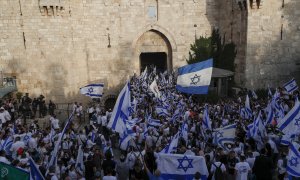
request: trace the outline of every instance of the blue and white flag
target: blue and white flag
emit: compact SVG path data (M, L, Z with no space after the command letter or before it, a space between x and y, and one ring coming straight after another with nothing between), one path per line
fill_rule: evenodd
M250 100L248 94L246 97L245 103L245 107L246 115L247 119L251 119L252 117L252 111L250 105Z
M132 111L133 111L131 107L130 92L130 85L128 81L120 93L118 97L112 113L112 115L108 124L107 127L119 133L121 137L122 137L126 130L126 122L129 118L131 110Z
M164 153L168 154L174 152L175 150L175 153L178 145L178 141L180 136L180 132L179 132L175 134L171 141L160 153Z
M155 80L150 84L149 88L156 98L161 98L161 92L159 90L156 80Z
M160 107L156 107L156 112L158 116L169 116L169 113L167 107L159 106Z
M205 107L203 119L202 126L204 129L208 129L211 130L212 129L211 124L212 124L210 119L207 104Z
M261 111L260 111L258 116L257 117L255 121L252 129L251 129L253 137L253 138L258 144L259 145L262 147L264 144L264 139L267 135L265 127L263 122L262 119Z
M31 157L29 157L30 171L30 179L33 180L43 180L45 179L39 169L34 161Z
M170 120L174 123L176 120L180 118L180 113L181 115L180 110L181 109L176 109L172 117L172 120Z
M233 125L229 125L222 128L215 129L215 132L213 132L214 141L214 145L215 144L223 148L223 149L227 149L226 143L227 144L234 144L235 140L236 124L231 124Z
M84 154L82 149L82 145L79 146L79 147L77 156L75 165L75 169L82 175L84 174L85 168L85 167L83 159L84 155L83 157Z
M300 178L300 154L299 150L300 146L298 143L294 142L290 144L290 146L289 153L287 157L287 168L286 166L287 173L291 176Z
M298 89L298 87L295 79L293 79L291 80L284 85L285 90L289 93L293 93L294 91Z
M213 68L213 61L214 60L210 59L205 61L189 65L184 66L179 68L178 71L177 84L176 89L181 92L189 94L207 94L211 80Z
M27 133L23 136L22 136L21 140L27 145L29 140L30 140L30 139L32 135L31 133Z
M258 99L258 97L254 90L252 90L251 93L252 93L252 97L255 99Z
M270 102L267 108L268 110L267 109L268 112L266 122L266 124L271 124L275 116L271 103Z
M203 180L207 178L209 174L208 171L204 157L200 156L193 156L178 154L166 154L158 153L157 163L158 165L158 169L160 170L162 179L167 180L193 180L195 173L198 172L202 175L201 178Z
M58 156L58 152L61 146L62 139L73 118L74 112L74 110L68 119L67 122L64 127L62 131L59 136L58 140L56 141L55 146L52 152L51 153L51 158L49 163L48 164L47 169L52 166L56 166L57 164L57 159L56 157ZM47 170L47 172L46 175L48 172Z
M10 149L13 143L13 138L9 136L10 137L5 138L7 139L2 139L1 142L0 146L0 150L4 150L5 151L7 155L11 155L11 153Z
M147 126L158 127L162 126L161 121L156 119L152 119L151 116L147 119L147 123L149 125Z
M271 90L269 86L268 89L268 97L271 98L272 98L273 95Z
M128 133L124 134L124 136L120 138L120 149L124 150L125 151L127 150L130 144L130 141L136 137L133 136L137 134L133 133L131 133L127 134Z
M100 84L90 84L81 88L80 89L80 93L84 95L88 96L92 98L98 98L102 97L103 93L103 89L104 85L103 83L98 83Z
M184 139L187 144L188 142L188 125L186 121L185 121L181 127L180 130L180 136Z
M283 136L290 136L288 137L284 137L284 142L283 139L281 143L286 145L289 144L290 141L292 137L291 136L298 132L300 132L300 103L297 99L294 106L287 114L286 114L284 118L280 119L279 120L277 125L278 129L282 131L285 135Z

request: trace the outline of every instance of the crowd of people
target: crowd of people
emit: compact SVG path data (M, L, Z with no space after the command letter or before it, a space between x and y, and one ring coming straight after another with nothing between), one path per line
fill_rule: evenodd
M22 100L21 105L23 109L19 109L23 119L15 118L15 109L12 100L4 102L0 109L1 131L0 161L24 170L29 171L28 159L32 158L36 163L41 173L45 179L51 179L92 180L96 179L111 180L117 179L122 180L129 179L133 180L162 179L160 171L157 167L157 154L162 152L167 147L178 132L182 132L177 145L170 153L205 157L206 165L209 172L207 179L213 179L217 180L228 179L244 180L249 179L265 180L278 179L282 180L288 177L286 172L288 147L280 144L281 132L276 128L277 116L269 124L265 123L267 135L258 143L256 139L247 136L248 127L262 111L262 119L266 120L269 98L250 98L250 104L253 116L246 118L241 115L241 108L248 93L233 97L220 99L217 103L199 102L196 96L182 94L176 90L176 78L174 74L156 72L155 67L150 70L146 70L139 76L134 75L130 80L131 105L130 116L126 123L126 128L131 137L127 144L122 144L123 135L111 129L109 125L113 114L113 110L106 110L98 105L89 105L87 109L89 124L83 124L82 120L83 106L79 103L74 103L73 110L74 114L65 122L59 121L56 116L54 102L49 102L49 126L40 128L37 120L28 126L24 125L29 112L31 117L35 119L38 108L39 117L45 116L45 101L43 96L31 100L27 93ZM214 133L216 129L224 127L233 123L237 125L235 134L234 142L221 145L214 142ZM279 99L285 114L293 107L295 100L299 95L298 91L291 96L279 88L275 91L281 94ZM204 128L203 124L206 110L211 121L211 128ZM148 87L155 79L159 90L159 96ZM201 175L198 171L193 179L200 179ZM59 150L55 151L58 142Z

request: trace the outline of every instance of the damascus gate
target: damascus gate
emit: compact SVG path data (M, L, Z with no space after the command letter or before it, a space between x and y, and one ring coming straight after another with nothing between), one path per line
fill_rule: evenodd
M300 1L296 0L277 1L271 0L150 0L0 0L0 66L1 76L15 77L18 91L31 94L36 96L41 94L57 102L72 101L83 98L79 93L79 88L90 83L101 82L105 84L104 95L109 98L115 97L128 78L135 73L139 74L145 67L152 64L156 66L159 71L171 71L185 64L189 54L190 46L197 36L210 36L213 28L219 29L226 42L235 42L237 49L237 56L235 60L235 81L237 85L245 86L252 89L280 85L291 77L295 77L299 82L300 72L300 45Z

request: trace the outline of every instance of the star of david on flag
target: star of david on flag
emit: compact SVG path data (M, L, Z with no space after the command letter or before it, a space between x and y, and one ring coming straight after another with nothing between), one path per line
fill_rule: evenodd
M289 147L289 153L287 157L287 166L286 168L287 172L290 176L299 177L300 177L300 154L299 150L300 146L298 143L294 142L292 142Z
M293 79L291 80L284 85L284 87L288 93L292 93L299 88L298 87L298 86L295 79Z
M299 130L300 126L300 104L299 100L296 100L294 107L284 116L284 118L278 120L278 124L277 126L280 131L284 134L283 138L281 140L281 144L288 145L292 139L292 135L296 135Z
M177 84L176 89L181 92L189 94L207 94L211 79L213 68L213 61L214 60L210 59L205 61L197 63L184 66L179 68L178 71Z
M189 168L193 168L192 161L193 163L193 159L190 159L186 156L182 157L184 158L178 159L176 160L179 162L178 169L182 169L186 172ZM187 162L187 166L185 163L183 162Z
M161 175L162 179L166 179L191 180L193 179L196 172L200 172L202 180L206 179L208 176L208 170L205 161L204 157L200 156L193 156L178 154L170 154L158 153L157 164L158 162L158 168L161 172Z
M195 76L191 78L191 83L189 84L193 85L197 85L200 81L201 74L199 77L196 73Z
M103 94L103 92L104 84L102 83L98 83L100 84L90 84L80 88L80 93L84 95L88 96L92 98L101 98Z

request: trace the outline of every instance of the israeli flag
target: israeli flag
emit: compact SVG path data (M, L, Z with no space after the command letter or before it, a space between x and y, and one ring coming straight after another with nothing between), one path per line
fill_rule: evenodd
M205 61L189 65L184 66L179 68L178 71L177 84L176 89L181 92L189 94L207 94L211 80L212 73L213 69L213 59L210 59Z
M7 155L11 155L11 153L10 149L12 145L14 142L13 143L13 138L10 136L6 138L1 140L0 146L0 150L4 150L5 151Z
M102 97L103 93L103 89L104 85L103 83L98 83L100 84L90 84L81 88L80 89L80 93L84 95L88 96L92 98L98 98Z
M158 107L156 107L156 112L158 116L169 116L169 113L166 107L160 106Z
M79 146L79 147L77 156L75 165L75 169L82 175L84 174L85 167L84 163L83 158L84 153L82 149L82 145Z
M247 118L250 119L252 118L252 111L250 105L250 100L248 95L246 96L245 105L245 109Z
M278 129L282 131L285 135L289 135L289 137L285 137L284 139L286 139L280 143L287 145L292 137L290 136L300 131L300 103L298 99L297 99L293 108L286 114L284 118L280 119L279 119L277 127L278 127Z
M120 149L125 150L125 152L128 148L130 144L130 141L136 137L133 136L137 134L133 133L131 133L127 134L127 133L122 137L120 139Z
M185 122L180 129L180 136L184 139L187 144L188 140L188 124Z
M212 129L211 124L212 124L210 119L207 104L205 107L203 119L202 126L204 129L208 129L211 130Z
M178 109L176 109L172 117L172 122L174 123L178 118L179 120L180 114L180 110Z
M150 116L147 121L147 124L150 126L154 127L158 127L162 126L161 121L156 119L152 119Z
M295 79L293 79L291 80L285 84L284 85L285 90L289 93L293 93L294 91L298 89L298 87Z
M159 90L156 80L154 80L149 87L149 88L153 94L154 94L156 98L161 98L161 92Z
M252 97L255 99L258 99L258 97L254 90L252 90L251 93L252 93Z
M128 81L120 93L118 97L115 105L109 122L107 126L109 128L117 132L122 136L126 130L126 122L129 118L130 112L132 108L131 109L130 90L130 85Z
M199 171L202 176L201 177L203 180L207 178L209 174L208 171L204 157L200 156L193 156L178 154L166 154L158 153L157 163L158 165L158 169L160 170L162 179L167 180L193 180L195 173Z
M235 140L236 124L232 124L224 127L223 128L215 129L215 132L213 134L214 140L214 144L219 145L217 146L224 148L222 149L227 149L227 144L234 144Z
M60 148L61 147L62 139L73 118L74 112L74 110L68 119L67 122L64 127L60 134L58 139L55 144L55 146L52 152L51 153L51 158L48 164L47 169L52 166L56 166L57 164L57 158L56 158ZM48 174L48 169L47 172L46 174Z
M44 180L44 178L42 174L34 161L30 156L29 158L28 162L29 160L30 170L30 179L33 180Z
M271 103L269 103L268 108L267 106L268 112L267 117L266 124L271 124L275 116L274 113L274 111L273 111Z
M164 153L168 154L173 152L176 151L178 145L178 141L180 136L180 132L179 132L172 138L171 142L159 153Z
M289 153L287 157L287 169L286 167L287 173L291 176L300 178L300 154L299 150L300 146L298 143L294 142L290 144L290 146Z
M266 135L266 130L262 120L261 110L259 113L259 114L256 119L254 123L254 125L252 129L251 128L253 136L253 137L256 141L262 145L263 144L263 140L265 140L262 138L266 137L267 133Z
M268 89L268 97L271 98L272 98L273 95L271 90L269 86Z

